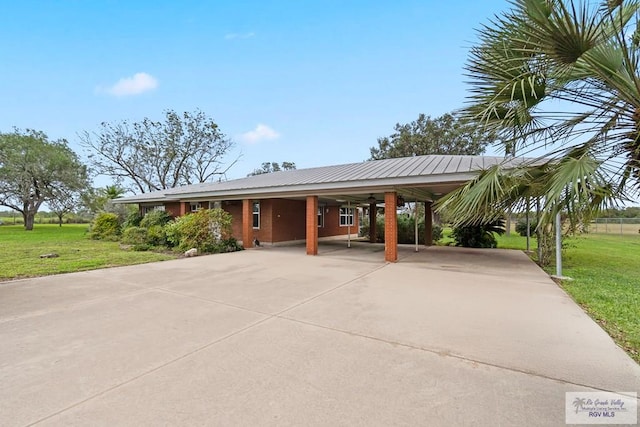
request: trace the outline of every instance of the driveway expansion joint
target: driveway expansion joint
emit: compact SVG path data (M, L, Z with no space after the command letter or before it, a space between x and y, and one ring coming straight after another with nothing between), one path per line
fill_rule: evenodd
M472 358L451 352L447 350L439 350L422 347L406 343L388 340L373 336L327 326L321 325L306 321L284 316L276 315L279 319L286 320L322 329L336 332L355 337L362 338L384 343L390 345L431 353L442 357L456 359L465 362L475 363L481 365L535 377L560 383L608 392L618 393L618 391L581 383L574 382L530 371L492 363L478 359ZM638 399L640 402L640 395Z

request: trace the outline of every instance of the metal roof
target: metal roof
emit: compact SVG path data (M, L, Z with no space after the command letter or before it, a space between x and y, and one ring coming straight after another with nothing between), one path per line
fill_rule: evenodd
M368 191L374 187L413 186L452 182L462 182L472 178L480 171L499 164L509 169L532 159L515 158L507 159L503 157L452 155L425 155L421 156L387 159L277 172L252 176L244 178L219 182L211 182L189 185L117 199L118 203L131 203L176 200L186 197L198 198L223 196L228 197L249 195L293 193L303 191L320 191L357 190Z

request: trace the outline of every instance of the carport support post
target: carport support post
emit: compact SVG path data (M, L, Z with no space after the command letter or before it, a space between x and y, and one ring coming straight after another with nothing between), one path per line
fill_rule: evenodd
M433 243L433 224L432 201L425 201L425 246L431 246Z
M306 201L306 251L307 255L317 255L318 251L318 196L307 196Z
M385 195L385 261L390 262L397 262L397 192L386 192Z
M376 217L377 215L377 204L372 202L369 206L369 225L370 243L376 243L377 237Z
M242 232L243 248L249 248L253 247L253 205L251 199L244 199L242 207Z

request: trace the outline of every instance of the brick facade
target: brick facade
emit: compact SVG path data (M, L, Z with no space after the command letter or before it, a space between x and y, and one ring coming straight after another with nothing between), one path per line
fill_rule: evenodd
M394 192L386 192L385 197L385 260L389 262L397 262L397 212L396 208L397 204L397 194Z
M253 228L253 204L249 203L248 218L249 228L243 230L243 200L230 200L221 202L221 208L232 215L232 235L237 239L243 241L244 246L248 247L243 240L243 232L248 232L251 237L251 244L255 238L261 242L270 243L297 241L304 241L306 237L306 200L278 199L263 199L254 201L260 202L260 226L257 230ZM317 227L318 238L347 235L349 227L340 225L340 217L339 213L341 205L326 205L318 204L323 213L323 223L321 227ZM190 211L190 202L167 202L164 209L174 218ZM354 207L354 225L350 227L351 236L358 236L360 216ZM203 208L208 208L209 204L206 200L201 202ZM317 209L314 220L317 226Z
M306 251L307 255L317 255L318 251L318 196L308 196L306 202Z

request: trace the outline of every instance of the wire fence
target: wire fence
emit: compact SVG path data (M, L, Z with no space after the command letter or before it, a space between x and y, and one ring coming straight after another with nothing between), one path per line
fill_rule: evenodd
M589 232L595 234L600 234L619 235L623 236L628 235L639 235L640 231L640 218L595 218L589 225Z

